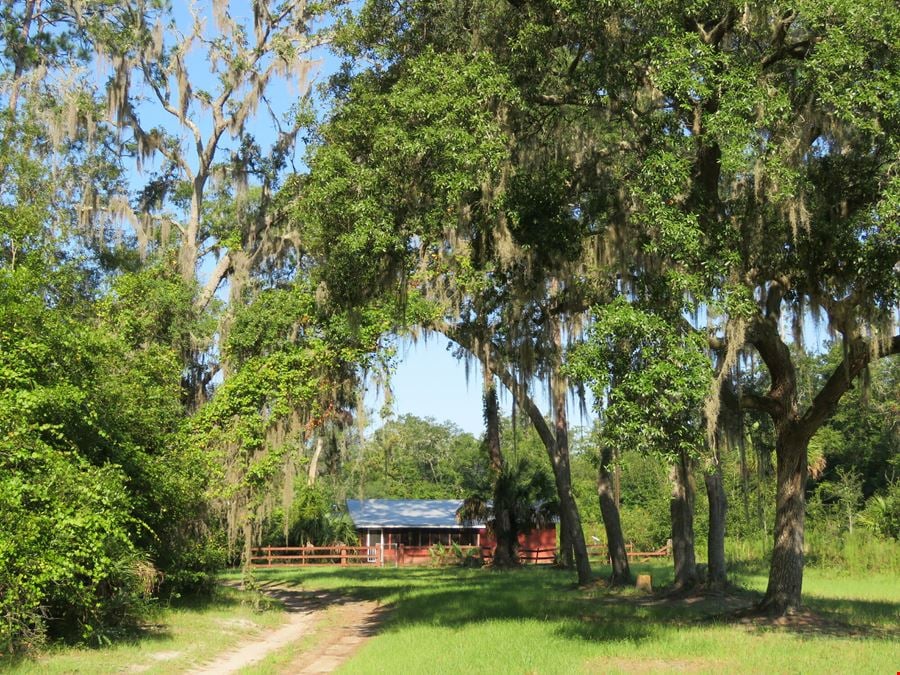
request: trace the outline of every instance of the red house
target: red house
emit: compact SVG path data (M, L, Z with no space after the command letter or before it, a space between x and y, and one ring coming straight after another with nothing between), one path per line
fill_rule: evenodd
M457 517L457 512L462 505L462 500L394 500L372 499L367 500L347 500L348 511L359 536L360 544L370 548L373 556L383 556L384 563L401 565L427 563L432 560L431 548L438 544L445 546L456 544L464 548L478 548L483 558L490 559L496 543L483 522L461 522ZM556 527L550 526L519 536L522 562L553 563L556 549Z

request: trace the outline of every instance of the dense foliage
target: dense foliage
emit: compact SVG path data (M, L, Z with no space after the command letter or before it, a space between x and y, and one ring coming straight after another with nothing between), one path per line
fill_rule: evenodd
M767 2L641 0L368 0L337 16L340 1L253 3L253 17L239 17L221 0L203 6L216 20L186 25L166 0L20 1L0 10L0 652L28 649L49 633L100 643L139 622L153 596L202 590L225 560L246 563L255 544L348 542L355 536L340 507L346 497L460 498L520 530L535 521L534 501L559 509L562 560L590 582L585 537L602 517L608 537L654 548L675 539L677 583L700 578L681 574L679 560L693 560L694 481L705 479L710 505L696 505L697 530L724 581L724 534L771 559L765 609L777 615L799 607L806 550L813 564L842 564L871 544L875 561L888 560L900 531L897 401L896 325L900 290L900 10L891 0L801 0L789 8ZM441 332L482 366L487 429L482 441L447 424L405 416L364 431L363 382L388 381L398 334ZM315 94L307 86L308 52L331 41L341 69ZM586 438L569 439L571 390L592 392L598 423ZM305 172L286 176L302 128L309 132ZM498 420L496 386L512 393L518 424ZM283 80L298 99L282 111L268 94ZM814 350L804 342L827 335L834 341ZM268 137L257 113L272 115ZM317 121L314 97L327 108Z
M170 592L192 590L210 581L209 573L222 563L222 551L206 519L207 459L183 441L184 410L181 403L182 353L191 332L200 327L182 283L156 267L110 277L106 291L95 290L86 260L66 255L48 229L39 198L21 208L15 203L5 205L3 235L8 247L0 267L0 422L2 429L0 563L0 637L4 651L39 639L46 627L96 641L138 620L142 606L161 586Z

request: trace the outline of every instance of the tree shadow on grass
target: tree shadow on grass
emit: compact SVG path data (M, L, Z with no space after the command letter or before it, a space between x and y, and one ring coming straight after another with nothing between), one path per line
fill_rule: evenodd
M453 568L316 568L259 575L266 583L292 585L301 588L328 588L333 597L347 596L356 599L376 601L391 608L380 630L399 630L412 625L430 625L452 628L492 621L545 621L558 623L556 634L572 640L645 640L674 626L695 627L712 624L739 625L755 631L783 630L809 636L886 639L898 638L897 619L900 609L897 603L875 601L808 598L805 611L778 623L755 612L761 593L735 586L720 590L699 589L688 593L675 593L663 586L650 595L639 595L629 589L609 589L601 582L587 589L577 588L570 573L552 569L531 568L505 571L461 570ZM657 587L669 580L669 570L652 565L635 567L634 573L651 572Z
M554 570L460 571L453 569L403 569L398 570L384 569L304 570L295 574L278 573L262 583L261 588L292 584L295 588L339 581L339 587L332 592L360 600L373 600L391 607L380 629L386 632L402 630L411 626L424 625L451 628L500 621L541 621L558 623L557 634L570 639L593 640L642 640L652 632L652 627L641 621L628 620L627 610L615 615L606 608L600 608L594 597L577 587L570 574Z
M847 617L848 624L864 627L868 626L890 630L893 625L893 636L900 636L900 630L896 627L900 620L900 603L887 601L880 601L857 599L825 598L811 597L805 601L806 606L812 610L826 615Z
M897 625L900 614L900 603L854 599L818 598L806 598L801 610L783 617L773 617L758 609L763 593L738 588L727 592L727 601L730 606L724 606L721 611L708 612L697 621L704 624L740 625L759 632L784 631L808 637L824 637L897 640L900 636L900 629ZM710 602L699 599L708 609Z

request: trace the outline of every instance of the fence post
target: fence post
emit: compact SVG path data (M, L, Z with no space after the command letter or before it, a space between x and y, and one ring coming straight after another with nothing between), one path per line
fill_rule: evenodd
M340 549L340 557L341 563L340 561L341 566L345 566L347 565L346 556L346 548L342 546Z

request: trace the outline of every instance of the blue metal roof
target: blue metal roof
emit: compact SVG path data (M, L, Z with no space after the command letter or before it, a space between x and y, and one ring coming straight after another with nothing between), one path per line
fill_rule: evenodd
M462 529L467 528L484 528L484 523L473 521L463 524L457 520L456 512L462 506L463 500L402 500L370 499L368 500L347 500L347 506L351 518L356 528L399 528L406 527Z

